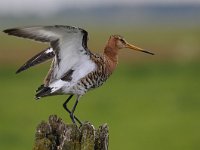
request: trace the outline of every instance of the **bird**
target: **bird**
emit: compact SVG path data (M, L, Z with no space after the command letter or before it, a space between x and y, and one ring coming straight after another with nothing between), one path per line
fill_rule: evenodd
M81 97L89 91L98 87L102 85L108 79L115 69L118 63L118 53L120 49L126 48L131 49L136 51L140 51L149 54L154 55L154 53L138 47L134 45L127 42L123 36L119 35L111 35L108 40L106 44L102 53L95 53L90 50L87 45L88 39L88 32L85 30L79 27L64 25L53 25L49 26L32 26L15 28L7 29L3 31L9 35L18 36L16 37L26 38L45 43L49 43L49 47L45 49L31 58L16 71L17 74L28 69L29 68L52 59L51 65L42 85L37 88L36 92L35 99L39 99L43 97L57 95L67 95L69 96L63 104L64 109L68 112L71 119L74 124L78 122L81 126L82 123L74 114L76 108L79 101ZM71 111L67 105L73 96L77 97Z

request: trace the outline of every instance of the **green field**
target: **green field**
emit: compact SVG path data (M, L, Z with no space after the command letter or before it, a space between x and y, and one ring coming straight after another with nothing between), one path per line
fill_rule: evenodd
M152 63L146 64L136 63L122 64L118 66L116 71L103 87L88 93L82 98L77 108L76 115L83 120L91 121L96 126L100 125L103 123L108 123L110 130L110 150L130 149L145 150L195 150L200 149L200 145L199 141L200 137L200 91L200 72L199 63L189 63L184 65L172 63ZM64 119L65 122L70 122L69 116L61 106L67 97L65 96L60 96L44 98L40 101L34 101L34 90L41 84L42 80L46 73L48 67L44 65L37 68L32 69L19 75L14 74L17 67L2 66L0 71L1 77L1 84L0 89L1 93L0 108L0 115L1 119L0 128L0 149L7 149L24 150L31 149L33 144L35 129L38 123L42 120L47 120L50 114L56 114Z
M108 123L110 130L110 150L195 150L200 149L200 145L199 141L200 137L200 64L199 57L200 59L199 27L184 28L184 27L175 28L166 26L164 27L154 27L136 28L132 27L126 28L110 28L101 31L97 28L87 28L90 34L89 47L100 52L110 34L122 34L129 42L157 53L153 56L135 52L126 49L120 51L119 66L111 77L103 87L90 92L83 96L76 110L76 114L82 121L87 120L93 123L96 127L104 123ZM19 66L34 54L47 47L47 45L40 44L26 40L7 36L4 34L0 34L0 91L1 95L0 106L0 150L23 150L32 149L36 125L43 120L47 120L49 115L56 114L64 119L65 122L71 123L68 115L62 107L62 105L68 96L45 97L39 101L34 100L35 90L42 83L48 69L49 64L39 66L17 75L15 73ZM74 104L74 99L70 102L70 106Z

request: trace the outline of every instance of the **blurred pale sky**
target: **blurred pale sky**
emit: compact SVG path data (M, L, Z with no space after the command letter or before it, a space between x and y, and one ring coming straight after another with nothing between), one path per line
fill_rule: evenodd
M200 4L200 0L150 0L37 0L39 1L33 0L1 0L0 3L0 16L9 15L13 16L18 15L24 15L28 14L37 15L45 15L54 13L64 8L72 8L85 9L89 7L95 7L109 5L133 5L154 4Z

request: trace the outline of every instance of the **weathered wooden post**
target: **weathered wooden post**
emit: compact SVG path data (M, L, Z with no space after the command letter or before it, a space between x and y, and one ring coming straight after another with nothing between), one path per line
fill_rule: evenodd
M88 122L83 123L83 124L80 128L73 124L66 124L61 120L63 119L59 118L55 115L51 115L48 122L42 121L38 126L36 130L34 147L33 150L108 150L109 136L107 123L102 125L97 129L95 129L93 125L92 125Z

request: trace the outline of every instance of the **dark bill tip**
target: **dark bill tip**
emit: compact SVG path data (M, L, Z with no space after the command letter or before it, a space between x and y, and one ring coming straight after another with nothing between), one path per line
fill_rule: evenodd
M140 50L143 52L148 54L155 55L154 53L144 50Z

